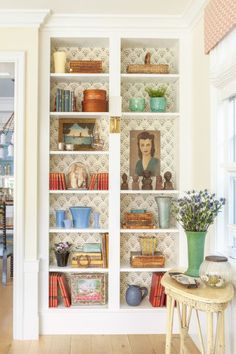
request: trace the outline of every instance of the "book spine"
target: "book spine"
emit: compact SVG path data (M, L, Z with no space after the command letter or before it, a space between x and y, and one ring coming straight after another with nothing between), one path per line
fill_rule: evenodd
M60 274L59 280L59 284L60 288L64 303L65 306L68 307L71 305L70 295L69 292L65 277L63 274Z
M65 112L65 91L63 88L62 92L61 107L61 111L64 112Z
M56 95L56 111L59 112L60 110L60 101L61 89L57 88Z
M70 90L65 90L64 92L65 102L64 106L65 112L69 112L69 108L70 96Z
M107 268L107 261L106 246L106 235L104 234L102 234L102 254L103 264L103 268Z

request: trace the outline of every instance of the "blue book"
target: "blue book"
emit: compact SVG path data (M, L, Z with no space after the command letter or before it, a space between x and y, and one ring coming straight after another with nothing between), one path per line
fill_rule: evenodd
M83 246L83 252L101 252L101 244L99 243L85 243Z

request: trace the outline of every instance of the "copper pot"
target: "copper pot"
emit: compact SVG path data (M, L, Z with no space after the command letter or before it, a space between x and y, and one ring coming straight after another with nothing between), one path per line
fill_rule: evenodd
M82 103L82 111L87 112L107 112L108 108L107 102L106 100L96 99L90 99L88 100L84 100Z
M83 95L84 93L84 101L87 100L91 100L89 99L96 100L106 100L106 90L98 89L87 89L89 90L84 90Z

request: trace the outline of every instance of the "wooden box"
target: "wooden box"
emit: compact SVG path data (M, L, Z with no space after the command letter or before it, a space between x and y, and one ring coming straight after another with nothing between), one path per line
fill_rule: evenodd
M153 214L152 212L138 213L130 213L126 212L124 215L124 220L123 227L126 228L134 229L138 228L142 229L155 228L155 226L153 222Z
M106 90L100 89L88 89L83 91L84 100L91 100L89 99L98 100L106 100Z
M70 73L102 73L102 61L82 60L73 60L69 62L69 68Z
M155 252L154 255L142 255L141 252L137 251L135 251L130 253L130 264L132 267L139 268L148 268L163 267L165 263L165 259L164 255L160 252Z

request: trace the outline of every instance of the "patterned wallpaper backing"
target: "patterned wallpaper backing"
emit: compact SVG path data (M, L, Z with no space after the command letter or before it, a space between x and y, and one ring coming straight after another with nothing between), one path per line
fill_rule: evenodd
M144 64L145 55L150 51L151 57L151 64L169 64L169 71L172 75L178 73L178 64L176 60L178 55L176 46L170 48L157 48L159 49L153 48L126 48L122 49L121 54L121 72L126 73L127 66L130 64Z
M167 118L159 119L152 119L143 117L145 118L122 118L121 123L121 174L126 173L129 177L129 167L130 151L129 147L130 145L130 131L135 130L160 130L161 134L161 149L160 153L161 165L161 175L163 176L164 172L171 171L172 175L172 180L174 184L174 188L178 190L178 186L176 186L176 178L178 162L177 155L177 148L178 144L177 137L178 133L177 130L178 128L176 119ZM132 181L132 178L129 179Z

